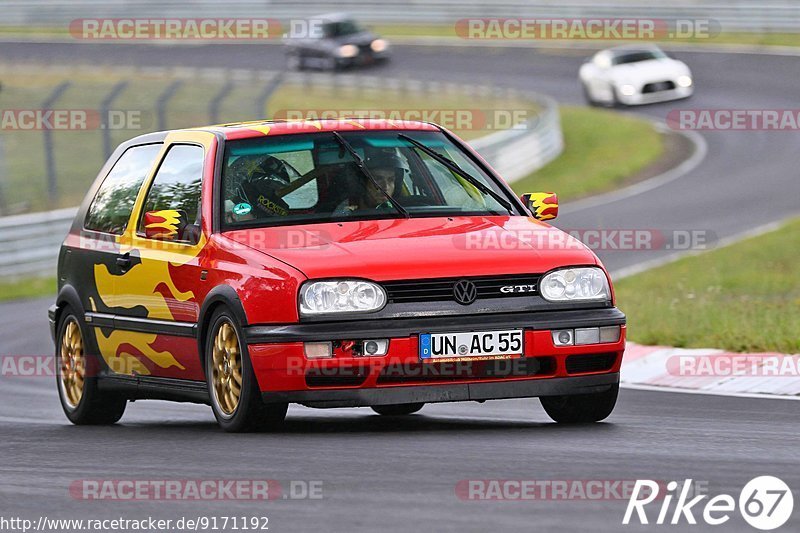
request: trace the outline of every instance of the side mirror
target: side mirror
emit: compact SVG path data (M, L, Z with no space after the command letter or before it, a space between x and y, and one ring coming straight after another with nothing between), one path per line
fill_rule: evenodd
M187 216L185 212L177 210L161 210L145 212L143 220L144 232L146 238L168 241L177 241L186 225Z
M542 221L554 219L558 216L558 203L557 194L550 192L538 192L534 193L525 193L519 197L523 203L531 213L534 218Z

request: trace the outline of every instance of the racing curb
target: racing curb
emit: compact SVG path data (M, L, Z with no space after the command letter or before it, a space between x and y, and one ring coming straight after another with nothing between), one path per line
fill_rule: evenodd
M778 398L800 400L800 354L789 355L772 352L750 353L735 353L717 349L688 349L660 346L648 346L627 342L621 370L621 382L624 387L733 396ZM680 370L683 362L686 368L699 369L685 374ZM744 367L736 367L737 362Z

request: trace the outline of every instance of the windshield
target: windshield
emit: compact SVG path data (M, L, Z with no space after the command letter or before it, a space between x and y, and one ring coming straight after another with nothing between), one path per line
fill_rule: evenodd
M355 34L363 31L361 27L354 21L350 20L343 21L324 23L323 32L325 37L332 38L340 37Z
M615 55L612 61L614 65L618 65L652 60L666 58L666 54L660 50L654 50L639 50L622 53Z
M511 200L505 190L472 161L470 157L440 132L414 131L341 132L339 140L332 132L278 136L230 141L226 144L222 175L222 212L226 229L294 224L384 218L466 215L508 215ZM512 206L513 215L521 214Z

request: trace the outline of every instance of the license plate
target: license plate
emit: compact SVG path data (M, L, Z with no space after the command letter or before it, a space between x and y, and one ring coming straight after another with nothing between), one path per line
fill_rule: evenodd
M503 331L493 331L429 334L419 334L419 353L420 359L445 359L483 357L508 356L522 355L523 351L523 330L507 330Z

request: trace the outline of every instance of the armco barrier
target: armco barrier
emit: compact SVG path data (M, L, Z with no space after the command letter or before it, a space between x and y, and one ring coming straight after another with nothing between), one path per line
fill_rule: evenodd
M68 230L76 211L74 207L59 210L4 217L0 217L0 278L43 275L52 274L55 270L58 249Z

